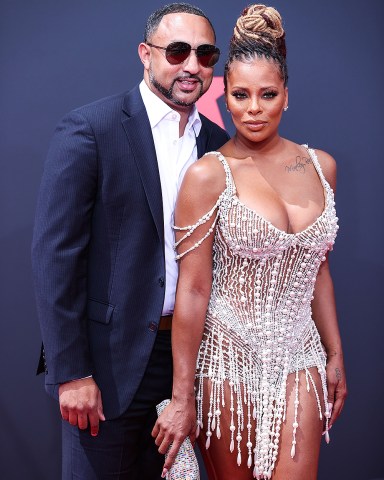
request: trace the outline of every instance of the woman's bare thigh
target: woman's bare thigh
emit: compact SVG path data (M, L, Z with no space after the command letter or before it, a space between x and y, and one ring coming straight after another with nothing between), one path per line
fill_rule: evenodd
M307 385L304 371L299 371L299 401L297 421L299 425L296 432L296 451L293 460L291 456L292 439L294 418L295 384L295 374L289 374L287 381L287 408L286 419L281 428L280 437L279 453L272 477L273 480L315 480L317 476L318 461L323 423L320 419L317 400L312 384L310 382L310 391L307 393ZM198 439L199 447L202 455L209 480L253 480L253 463L251 468L247 468L248 451L246 444L247 431L245 427L242 434L241 451L242 461L240 466L237 465L237 444L236 439L234 451L230 452L231 433L230 428L230 392L228 384L224 383L224 391L225 407L221 411L220 421L221 439L217 438L214 432L210 439L210 447L206 449L206 440L207 416L209 409L209 403L210 381L206 379L204 383L204 391L203 416L204 426ZM308 369L313 378L321 403L323 413L324 409L321 383L317 368ZM251 432L253 437L256 427L255 420L251 420Z
M280 441L279 452L274 472L272 476L272 480L316 480L317 476L319 453L324 421L320 419L319 409L316 397L312 383L310 381L310 390L308 393L305 375L305 371L299 371L299 397L298 414L297 418L298 426L296 433L295 457L291 459L291 452L293 436L295 389L295 373L289 375L287 381L287 407L286 420L282 425ZM315 384L319 397L322 412L324 412L323 394L320 377L316 367L309 369Z
M209 403L210 381L206 379L204 382L204 391L203 418L204 426L199 436L198 441L199 446L204 462L209 480L253 480L253 467L247 468L248 451L246 444L246 435L247 429L245 428L242 435L245 440L242 441L241 449L242 461L240 466L237 465L237 443L235 439L233 452L230 452L231 435L230 428L231 423L230 412L230 390L227 382L224 383L224 391L225 407L221 409L220 424L221 437L218 439L214 431L210 439L210 447L206 449L206 441L207 417L209 409ZM251 431L253 434L255 427L253 419Z

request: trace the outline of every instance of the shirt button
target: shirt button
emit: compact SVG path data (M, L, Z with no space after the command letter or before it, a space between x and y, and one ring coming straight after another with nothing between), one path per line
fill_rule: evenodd
M164 283L164 278L162 277L161 276L158 280L160 287L164 287L165 281Z
M150 331L154 332L157 331L158 326L157 325L155 322L150 322L149 325L149 327L148 327Z

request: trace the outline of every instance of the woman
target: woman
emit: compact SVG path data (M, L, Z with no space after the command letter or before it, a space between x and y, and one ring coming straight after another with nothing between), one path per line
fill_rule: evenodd
M175 216L176 246L181 267L173 323L174 386L171 404L160 418L153 431L160 452L164 454L173 440L163 475L168 469L183 438L188 434L194 441L196 424L200 434L198 438L210 480L241 479L309 480L316 479L321 436L329 443L329 430L341 412L346 394L346 384L333 289L327 254L332 248L338 228L334 205L336 167L334 159L327 153L300 145L279 136L278 129L282 114L288 107L285 35L279 13L274 8L255 4L245 9L236 24L225 69L225 96L236 130L235 136L218 151L208 154L193 165L186 174L179 196ZM195 396L197 401L197 421L195 410Z

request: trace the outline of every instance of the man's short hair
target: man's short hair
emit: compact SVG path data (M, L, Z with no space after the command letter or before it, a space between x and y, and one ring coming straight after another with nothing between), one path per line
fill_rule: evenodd
M187 13L203 17L207 20L211 27L216 41L216 36L214 28L211 22L204 12L199 8L190 4L184 3L173 3L171 4L165 5L152 13L149 17L146 24L144 32L144 42L148 42L157 29L161 21L165 15L175 13Z

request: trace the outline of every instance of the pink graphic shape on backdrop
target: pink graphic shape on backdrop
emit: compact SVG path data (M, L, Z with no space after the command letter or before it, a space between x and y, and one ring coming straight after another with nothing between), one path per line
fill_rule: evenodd
M208 91L200 98L196 104L199 112L201 113L217 124L223 128L225 128L221 113L218 105L217 101L224 93L224 89L223 76L214 76L211 85Z

